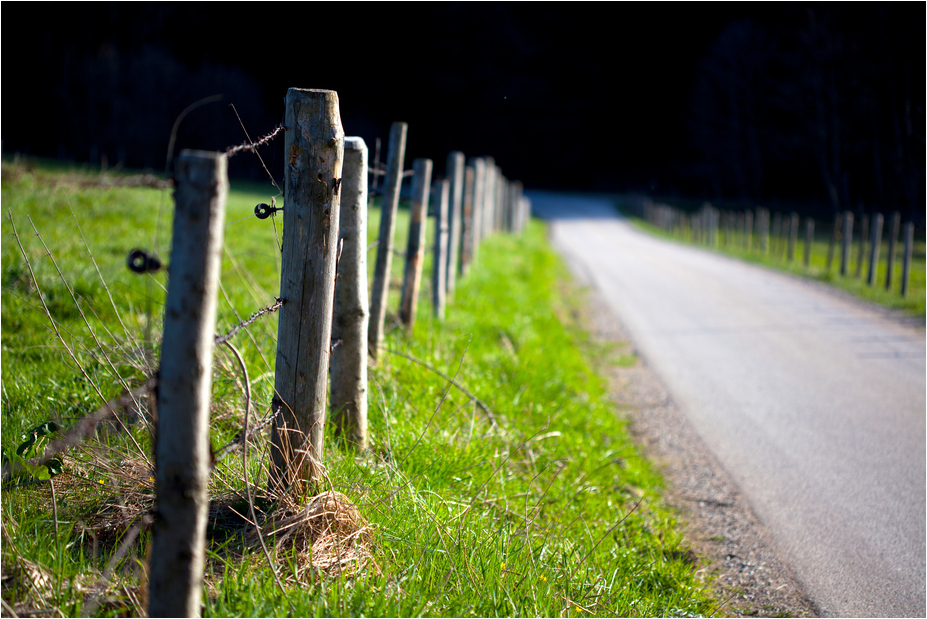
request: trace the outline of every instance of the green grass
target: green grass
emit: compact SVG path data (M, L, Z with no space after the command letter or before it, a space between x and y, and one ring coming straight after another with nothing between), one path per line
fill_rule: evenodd
M352 500L373 529L372 562L355 575L291 577L300 568L284 547L277 548L277 569L287 588L280 592L262 552L243 549L236 534L212 537L204 609L206 616L348 615L435 616L630 616L703 615L718 611L707 582L688 561L677 521L661 500L661 480L636 447L591 363L633 365L633 356L596 344L570 318L579 302L562 264L547 244L544 226L534 221L520 238L497 234L481 246L478 263L458 287L443 324L431 317L428 255L414 335L392 328L385 345L452 376L490 408L490 415L436 373L402 356L385 353L370 374L370 451L355 455L328 439L325 448L330 486ZM161 259L168 260L171 196L158 190L81 187L61 172L38 168L32 173L3 164L2 202L13 218L44 297L73 358L53 334L5 213L2 228L2 448L14 451L23 432L50 418L70 423L144 378L156 353L165 274L135 276L125 268L126 253L135 246L150 247L157 229ZM6 488L2 491L3 563L22 567L2 596L11 607L18 601L76 616L88 612L86 592L116 556L111 585L94 612L105 615L139 612L148 533L123 556L116 551L132 520L125 522L128 503L152 495L142 453L152 448L146 424L130 429L138 448L121 432L100 432L96 449L78 449L65 460L65 473L55 478L55 496L48 483ZM273 188L253 185L236 188L229 199L218 332L272 301L279 282L279 254L272 224L249 217L255 203L269 201ZM258 410L268 410L277 321L272 314L235 339L246 360ZM217 350L212 442L219 446L237 431L243 404L232 359ZM227 458L217 466L211 491L216 498L243 487L240 458ZM89 318L86 324L26 218L30 216ZM75 227L71 204L113 299L114 310ZM396 247L404 248L408 212L400 211ZM30 590L25 574L46 574L47 582ZM263 469L255 456L248 475L259 484ZM378 210L370 209L370 238L377 236ZM403 260L396 257L392 274L399 279ZM261 437L252 452L259 453L268 441Z
M816 221L815 234L808 267L804 263L804 218L802 226L795 248L793 261L789 261L787 255L787 238L776 239L770 232L769 250L765 252L759 250L759 236L753 236L750 249L745 249L743 234L735 232L729 237L722 229L716 246L713 250L771 268L827 283L867 301L923 319L927 308L927 267L924 238L915 239L908 292L905 298L901 296L903 242L900 238L896 250L891 289L885 288L889 247L887 230L883 235L874 286L868 285L869 247L867 243L860 276L856 278L859 246L858 239L854 239L847 276L840 275L840 244L836 245L830 270L826 267L832 222L828 227ZM671 234L639 218L632 217L631 221L639 228L655 235L694 245L691 229Z

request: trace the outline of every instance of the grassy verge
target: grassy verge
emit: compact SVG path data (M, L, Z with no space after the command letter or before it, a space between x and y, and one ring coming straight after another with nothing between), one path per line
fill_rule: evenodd
M370 452L353 455L331 440L326 444L327 487L357 506L357 539L335 543L336 553L354 551L362 538L367 546L349 562L324 562L319 538L298 549L293 536L271 547L275 576L240 514L246 514L242 461L236 456L221 461L215 470L204 613L210 616L323 615L462 616L615 616L706 615L717 609L697 572L671 513L660 503L661 480L641 457L588 360L593 344L567 320L573 299L559 295L568 274L546 243L544 226L534 221L522 237L496 236L482 245L478 265L460 283L443 324L431 318L427 283L413 335L392 328L381 363L370 371ZM4 165L2 194L36 276L37 288L20 253L5 211L2 227L2 446L8 454L22 444L21 434L52 418L65 426L144 378L156 358L164 275L134 276L123 265L129 249L149 246L158 228L162 258L167 258L170 198L158 190L82 187L59 173L28 172ZM4 601L11 608L59 611L67 615L139 613L144 607L144 571L148 534L143 517L151 501L150 430L144 405L134 421L121 415L129 430L102 428L91 442L69 453L53 482L5 487L2 493ZM251 186L234 192L230 199L218 331L273 301L279 279L279 253L272 224L247 217L256 202L266 202L273 191ZM212 445L222 445L239 430L243 411L241 383L232 358L217 350ZM238 337L259 411L268 409L276 320L272 314ZM264 486L266 437L256 437L247 473L253 485ZM31 218L65 276L60 277L27 219ZM595 350L600 360L628 361L612 351ZM59 330L57 337L42 309L39 290ZM405 218L399 219L397 247L404 247ZM82 241L68 205L74 210L91 252ZM370 236L377 234L377 212L371 211ZM268 519L276 506L260 503Z
M803 265L805 247L803 226L795 247L795 258L791 261L787 260L787 240L770 238L770 248L768 252L759 251L756 237L750 250L745 248L742 234L734 232L729 240L725 232L721 231L718 245L713 250L761 265L827 283L867 301L923 319L927 308L927 265L924 239L915 239L908 295L901 297L902 253L903 243L899 241L893 271L891 289L885 289L888 252L887 232L880 246L880 256L874 286L868 285L869 248L867 243L866 254L860 266L858 259L858 240L854 240L847 276L840 275L840 246L835 248L831 270L827 268L830 230L825 226L823 232L818 221L808 266ZM631 221L639 228L655 235L687 243L694 244L690 230L672 235L640 218L632 217ZM858 269L862 274L857 277Z

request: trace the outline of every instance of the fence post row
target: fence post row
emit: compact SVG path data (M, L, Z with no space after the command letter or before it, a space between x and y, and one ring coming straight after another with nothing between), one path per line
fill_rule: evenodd
M299 480L316 480L319 472L314 463L321 462L328 387L329 358L339 226L344 140L337 93L329 90L308 90L292 88L287 93L285 105L285 197L283 249L281 271L281 297L284 301L279 317L273 410L281 410L273 425L271 487L277 490Z
M205 531L208 512L207 488L210 464L209 415L217 294L223 242L226 197L228 192L227 158L224 154L185 150L179 156L169 283L165 307L160 374L156 452L156 480L157 514L153 527L149 590L149 616L199 617L205 560Z
M369 317L367 291L367 252L368 148L361 137L346 137L345 141L340 224L341 255L337 267L332 334L331 381L331 411L336 432L361 451L367 447L367 338Z
M379 348L382 343L388 295L396 217L400 195L406 143L407 123L395 122L391 126L387 157L386 180L381 205L381 216L373 285L370 304L371 314L368 336L368 347L371 358L376 362Z

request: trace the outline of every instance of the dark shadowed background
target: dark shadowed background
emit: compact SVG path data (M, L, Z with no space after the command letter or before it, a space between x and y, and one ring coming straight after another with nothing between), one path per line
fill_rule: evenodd
M371 147L395 119L409 122L407 158L431 157L440 175L448 150L495 157L504 174L533 188L624 191L772 204L796 202L823 215L836 209L901 211L922 224L925 199L925 4L689 3L679 4L277 3L4 3L3 8L3 152L163 170L171 127L182 110L202 97L222 93L224 100L195 109L181 124L176 148L224 149L246 139L230 102L254 140L282 121L284 95L289 86L338 90L346 134L362 136ZM232 175L259 179L265 174L254 157L233 158ZM261 151L278 171L282 139Z

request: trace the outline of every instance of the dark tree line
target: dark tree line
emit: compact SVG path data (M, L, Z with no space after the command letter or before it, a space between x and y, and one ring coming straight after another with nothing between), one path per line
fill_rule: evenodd
M846 7L820 6L793 6L775 19L762 22L747 18L730 24L716 40L707 56L699 64L697 81L691 97L690 134L700 164L695 170L705 195L757 201L814 199L833 210L899 210L922 223L925 197L924 46L923 9L919 20L893 4L878 4L849 12Z

